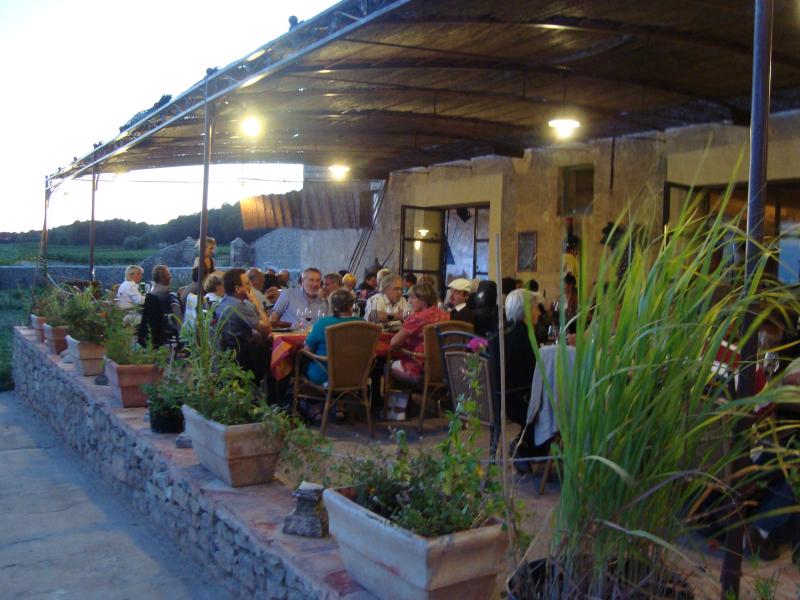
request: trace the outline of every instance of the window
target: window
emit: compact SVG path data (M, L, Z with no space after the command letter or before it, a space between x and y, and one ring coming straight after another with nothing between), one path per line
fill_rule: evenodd
M590 214L593 197L594 169L593 165L578 165L560 168L559 176L559 194L560 198L559 209L559 215L575 215Z

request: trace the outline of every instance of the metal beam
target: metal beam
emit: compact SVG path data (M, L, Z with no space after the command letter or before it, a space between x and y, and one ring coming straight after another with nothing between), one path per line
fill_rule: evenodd
M208 226L208 198L210 163L214 133L214 104L206 100L204 112L205 117L204 130L203 175L202 198L199 238L199 254L197 283L198 287L198 306L201 307L203 297L202 288L206 273L207 232ZM208 93L208 76L207 74L206 93Z
M94 266L95 252L95 236L96 232L95 213L95 209L96 191L98 186L99 176L97 166L94 166L92 173L91 202L90 236L89 245L89 281L94 282L95 280L95 270Z
M77 177L96 165L101 165L108 156L122 152L147 139L157 132L204 108L207 102L213 102L255 80L277 75L295 62L331 43L368 25L415 0L396 0L389 2L384 0L378 3L381 7L355 21L345 25L336 22L337 16L344 7L340 4L335 7L338 11L328 10L297 30L289 33L274 41L273 45L280 46L285 55L266 49L263 55L253 60L241 59L220 70L216 69L202 81L174 100L124 131L114 140L103 145L62 172L51 175L50 179L67 179ZM314 27L324 15L332 20L323 30L333 32L318 39L314 37L318 32ZM298 50L290 51L292 39L302 44L306 42L300 34L305 34L312 41ZM358 1L352 1L354 7L363 5Z
M355 62L342 62L332 65L299 65L292 68L291 73L315 72L365 71L398 70L483 70L493 72L512 72L541 74L561 77L566 75L572 78L585 79L609 83L633 86L703 101L730 109L729 104L675 83L667 82L660 82L649 79L601 74L593 71L562 65L527 63L500 57L490 57L461 52L457 54L470 54L462 59L420 59L388 60L375 63ZM396 47L400 49L418 50L449 54L449 51L426 47L361 40L349 40L367 44Z
M743 293L747 294L757 270L762 255L764 210L767 178L768 123L770 101L773 12L773 0L754 0L755 8L752 78L749 179L748 186L747 237L745 255L745 279ZM721 598L738 597L741 572L743 529L742 519L737 510L733 510L725 538L725 552L721 574ZM742 369L738 380L737 397L742 398L752 397L755 393L755 377L758 335L751 335L745 342L742 353ZM754 322L758 309L754 304L745 314L742 332L748 331ZM737 438L747 433L750 423L741 417L737 422L734 434ZM732 472L737 472L748 464L749 456L738 457L732 466Z

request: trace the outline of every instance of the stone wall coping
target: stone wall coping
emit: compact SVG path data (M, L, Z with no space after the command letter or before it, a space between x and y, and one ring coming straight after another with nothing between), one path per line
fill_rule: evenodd
M347 575L340 557L336 541L330 537L319 539L293 536L282 533L283 520L296 506L292 491L279 482L240 488L230 488L197 463L192 449L175 448L175 434L158 434L150 432L146 408L122 408L108 386L94 385L94 377L80 377L75 366L65 362L37 340L34 328L18 326L14 328L13 368L17 394L46 417L55 430L94 468L140 511L153 520L184 549L207 565L237 596L296 600L310 598L365 600L375 598Z

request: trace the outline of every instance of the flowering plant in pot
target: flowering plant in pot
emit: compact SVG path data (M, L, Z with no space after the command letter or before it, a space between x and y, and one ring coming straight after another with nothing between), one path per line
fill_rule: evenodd
M292 429L292 421L283 410L267 405L254 383L252 373L243 369L237 362L233 350L221 351L218 340L222 326L221 322L212 327L212 314L199 310L194 329L183 328L183 337L188 353L183 374L189 387L182 407L186 433L191 437L195 454L202 465L231 486L239 486L266 483L272 480L287 432Z
M33 300L31 307L31 325L37 328L37 336L40 326L41 330L40 341L45 341L52 353L59 354L67 348L66 337L68 329L64 314L64 305L67 295L65 291L55 286L46 286Z
M496 465L483 463L483 453L474 445L480 422L474 417L475 405L469 402L460 405L450 416L448 435L432 452L411 453L402 430L397 433L397 454L393 459L378 452L370 457L360 457L345 463L339 468L348 487L324 490L324 501L329 515L331 532L336 536L344 563L350 575L368 590L382 598L491 598L509 536L497 518L505 512L504 496Z
M35 289L30 300L30 324L32 328L36 329L38 339L41 344L45 342L43 325L47 320L48 313L52 314L58 322L57 311L60 307L57 301L57 290L52 286L46 286L44 287Z
M124 326L119 312L109 318L104 342L105 352L105 372L115 397L126 408L147 406L147 398L145 392L140 386L157 382L160 373L158 365L169 352L169 347L157 347L144 348L137 343L132 330Z
M522 566L510 580L510 597L519 599L628 598L693 598L693 592L678 570L694 567L678 544L691 526L686 517L688 508L699 500L712 482L727 490L719 502L728 502L747 478L725 480L734 459L749 451L748 441L739 436L727 452L719 452L720 440L734 440L733 431L750 417L755 404L782 400L781 390L768 388L754 398L737 400L731 397L734 370L720 368L720 357L732 342L741 346L769 316L797 309L797 302L786 289L763 276L771 254L767 248L752 281L745 284L741 266L724 258L735 243L743 243L745 235L724 217L724 207L712 218L698 217L688 205L675 226L647 246L639 234L623 234L624 241L604 255L592 295L580 285L582 311L578 312L573 369L569 370L567 349L562 340L555 351L555 379L544 383L558 399L551 404L562 440L554 449L562 484L548 556ZM754 305L753 324L744 329L745 316ZM562 332L569 326L562 311L559 319ZM539 362L542 356L529 330Z
M63 316L69 328L69 333L66 338L67 344L70 354L77 364L79 372L86 377L100 374L104 370L103 357L106 349L102 345L105 340L107 327L109 322L119 310L114 304L102 303L95 298L94 289L90 287L84 290L76 290L68 296L64 308Z

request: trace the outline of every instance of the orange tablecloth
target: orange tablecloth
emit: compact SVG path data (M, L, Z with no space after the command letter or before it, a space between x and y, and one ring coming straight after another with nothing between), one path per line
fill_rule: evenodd
M273 334L273 345L270 366L270 371L275 379L282 379L288 376L292 373L294 364L294 357L299 349L303 347L307 334L303 333L293 333L277 333ZM376 356L386 356L388 352L389 343L394 334L392 333L381 333L376 350Z

